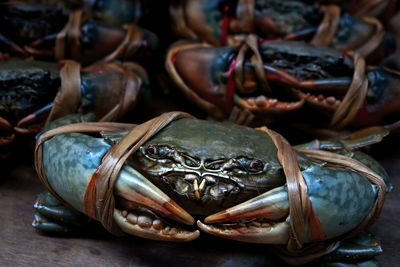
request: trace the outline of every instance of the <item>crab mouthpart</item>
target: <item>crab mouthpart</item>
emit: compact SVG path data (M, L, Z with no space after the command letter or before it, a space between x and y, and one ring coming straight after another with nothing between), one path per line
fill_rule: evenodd
M210 174L202 175L194 173L187 173L183 174L179 172L172 172L165 175L165 179L167 183L177 194L185 196L190 200L200 201L201 202L210 204L210 200L219 201L226 198L227 191L234 194L238 192L239 188L237 184L227 179L221 179L220 177Z
M114 218L119 227L126 233L141 237L155 240L177 242L184 242L191 241L197 238L200 234L199 230L193 231L188 231L179 226L174 226L164 220L149 210L144 208L140 208L133 210L122 210L114 209Z

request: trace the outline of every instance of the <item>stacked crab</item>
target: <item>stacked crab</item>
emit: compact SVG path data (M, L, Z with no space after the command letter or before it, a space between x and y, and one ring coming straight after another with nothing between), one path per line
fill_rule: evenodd
M100 0L78 3L79 9L39 4L1 3L0 62L0 147L8 147L19 135L36 133L35 166L39 178L49 191L38 196L33 226L45 232L65 232L78 231L92 223L87 217L99 221L111 233L117 235L130 234L155 240L174 241L193 241L202 232L238 241L268 244L289 264L301 264L316 261L334 264L377 264L373 258L382 252L375 237L363 230L378 218L387 192L391 189L387 173L376 160L355 149L378 142L391 131L397 130L399 113L400 73L382 63L395 49L395 37L386 31L389 13L395 10L396 1L356 1L338 6L330 1L299 1L253 0L223 1L201 0L171 1L168 14L146 2L121 0L115 1ZM292 147L287 140L271 128L283 130L293 129L308 136L337 138L329 141L314 141ZM154 99L142 106L147 111L132 111L142 87L151 88ZM193 106L171 99L182 93ZM155 25L155 18L167 18L168 25ZM198 120L183 110L210 119ZM155 35L141 26L155 30ZM109 122L123 119L127 123ZM154 114L158 117L145 121Z
M127 6L127 10L119 11L117 3L107 1L91 2L77 10L63 9L55 6L17 2L1 4L0 61L1 90L0 113L0 145L3 157L10 148L9 144L18 136L21 140L24 135L38 133L44 125L55 119L71 113L93 113L98 121L116 121L130 111L149 83L147 72L140 64L149 61L157 46L157 37L152 33L139 27L135 23L141 15L137 11L140 3L122 0L119 4ZM136 60L136 64L126 60Z

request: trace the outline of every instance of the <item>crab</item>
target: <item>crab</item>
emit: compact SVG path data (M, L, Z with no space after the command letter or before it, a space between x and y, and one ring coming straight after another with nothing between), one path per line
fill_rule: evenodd
M332 49L296 41L262 41L253 36L249 36L241 48L226 47L213 47L205 44L187 43L176 43L170 47L166 61L166 67L170 77L177 87L182 90L189 99L208 112L210 116L219 120L230 119L242 124L259 121L263 124L271 122L280 116L292 121L301 122L319 128L341 129L347 126L363 127L372 125L389 124L399 119L399 86L400 76L398 72L385 67L367 67L362 57L344 54ZM312 111L312 117L306 113Z
M85 68L80 72L79 64L71 61L64 62L59 64L39 61L0 61L0 146L9 144L13 141L16 132L20 134L37 134L42 128L45 123L70 113L93 113L98 120L107 121L119 119L133 107L139 96L139 91L142 86L148 86L148 80L147 75L143 68L134 63L114 64L96 64Z
M78 61L84 65L88 65L97 62L110 62L116 59L123 60L147 60L157 47L158 39L154 34L133 24L126 24L122 26L114 26L91 17L90 13L79 10L69 12L60 8L38 4L7 3L1 5L0 14L0 22L3 27L0 33L0 51L15 56L24 57L33 56L37 59L49 59L53 60L72 59Z
M70 231L78 226L69 223L75 215L80 223L84 222L82 212L100 221L111 232L117 234L129 234L150 239L176 242L191 241L197 238L201 232L239 241L275 245L281 250L292 241L292 219L295 215L290 205L296 205L288 195L292 190L287 173L297 169L304 179L303 189L309 197L310 210L304 218L297 241L302 249L314 243L321 244L342 238L366 223L372 212L380 209L382 203L376 206L377 199L381 199L390 186L386 172L376 161L364 153L347 151L343 145L332 146L327 142L313 142L298 148L296 153L280 135L265 128L257 130L240 125L198 120L183 113L163 114L157 119L132 128L128 125L108 125L101 131L96 123L77 124L63 134L62 125L73 122L90 121L87 117L69 115L48 125L42 135L38 136L35 165L39 175L57 199L72 209L74 213L48 195L41 195L35 205L36 211L33 226L43 231ZM119 153L113 148L123 143L129 148L127 134L139 141L128 154L120 153L127 157L115 179L105 184L115 183L115 187L106 189L111 195L103 195L104 191L95 184L100 182L101 165L111 153L116 161ZM337 164L330 164L330 159L317 159L310 154L321 152L304 148L331 147L341 153L323 152L330 157L337 157L361 166L367 172L379 180L372 183L356 170ZM296 159L298 166L283 167L288 159L277 146L281 139ZM361 256L358 260L367 260L380 252L375 243L372 254ZM94 185L100 202L90 204ZM349 261L357 259L357 249L346 256ZM160 123L167 126L156 133L151 128ZM188 227L193 224L197 218L197 229ZM151 134L143 132L143 127L148 127ZM109 166L104 171L116 170Z
M176 33L180 37L191 39L199 39L213 45L224 46L228 44L234 46L239 45L248 34L255 34L264 39L304 40L318 45L329 46L338 50L355 51L374 62L378 62L385 56L394 52L394 39L385 33L383 26L377 19L368 17L359 18L353 17L347 13L341 14L339 7L333 5L323 6L316 4L310 4L299 1L261 0L245 1L226 1L190 0L171 5L170 11Z

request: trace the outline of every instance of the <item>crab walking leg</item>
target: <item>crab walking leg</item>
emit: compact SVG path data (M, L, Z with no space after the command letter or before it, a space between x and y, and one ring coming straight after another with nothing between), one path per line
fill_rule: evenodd
M82 134L76 133L57 135L43 144L43 159L45 172L51 186L59 195L62 198L73 207L81 212L85 212L84 199L86 189L91 178L97 169L103 156L109 150L110 145L100 138L96 138ZM126 166L121 171L118 177L116 184L115 192L125 200L135 204L135 206L150 211L155 211L165 216L186 224L193 224L194 220L190 215L144 177L131 168ZM178 234L165 234L161 231L156 231L152 228L140 228L127 232L132 234L160 240L181 241L188 241L194 239L199 235L198 231L192 232L186 231L181 229ZM129 222L120 216L122 213L115 210L114 215L119 226L124 225L126 229L130 229ZM143 232L148 232L145 234L139 234Z
M312 207L305 230L307 234L306 242L320 241L337 237L347 233L359 225L373 208L377 193L375 186L369 183L367 179L357 173L347 169L332 167L326 167L322 165L315 165L303 170L302 174L308 186L308 194L311 201ZM243 203L207 217L204 223L198 222L198 226L205 232L231 239L247 242L275 244L286 244L289 234L289 227L287 221L289 208L287 187L283 186L264 193Z

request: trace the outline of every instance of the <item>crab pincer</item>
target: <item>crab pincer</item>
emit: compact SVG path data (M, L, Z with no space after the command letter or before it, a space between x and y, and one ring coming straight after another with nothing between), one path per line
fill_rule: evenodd
M138 172L131 168L127 168L121 172L115 188L116 194L122 199L120 200L122 207L114 210L114 218L119 227L126 233L146 238L158 240L171 241L190 241L199 237L199 231L188 231L180 227L170 225L155 213L161 214L162 216L187 225L192 225L194 221L193 217L189 214L169 197Z
M151 239L169 241L189 241L199 237L199 231L189 231L180 226L174 225L169 221L176 221L182 224L193 225L194 218L140 173L129 166L124 166L117 175L114 189L110 194L115 195L115 207L105 221L111 220L109 231L118 234L125 233ZM98 194L98 190L94 184L98 183L101 172L99 166L104 156L111 147L109 139L93 138L84 134L67 133L55 136L43 143L43 157L38 161L45 162L43 171L49 184L56 196L69 206L76 210L86 214L90 217L95 218L99 216L93 204L91 193ZM58 126L72 123L71 127L77 122L93 120L93 117L82 117L74 115L57 120L45 130ZM104 130L123 130L134 125L124 125L115 127L112 123L105 126ZM109 197L101 197L100 203L105 199Z

